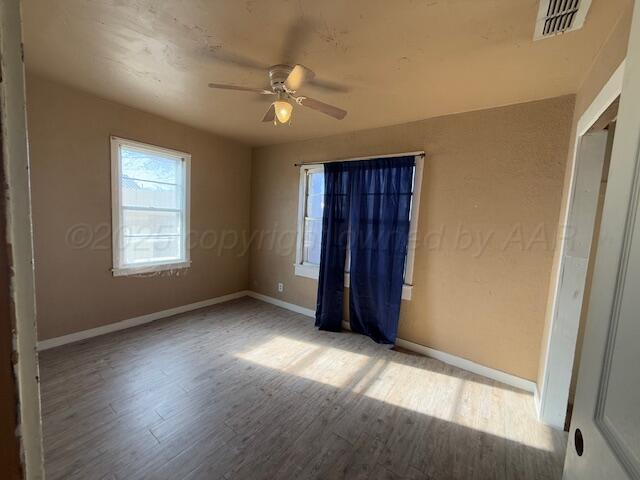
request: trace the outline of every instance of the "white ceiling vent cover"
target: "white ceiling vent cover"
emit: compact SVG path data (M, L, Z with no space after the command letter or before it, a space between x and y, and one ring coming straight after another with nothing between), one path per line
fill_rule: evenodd
M538 40L559 34L580 29L583 25L592 0L540 0L538 14L534 36L534 40Z

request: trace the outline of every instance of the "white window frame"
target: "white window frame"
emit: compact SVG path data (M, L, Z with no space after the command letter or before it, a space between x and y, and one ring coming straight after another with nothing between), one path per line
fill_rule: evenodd
M112 228L113 276L123 276L157 272L186 268L191 265L189 246L190 214L190 173L191 155L187 153L114 136L110 136L111 148L111 183L112 205ZM150 262L133 266L127 265L122 265L120 256L122 241L121 229L122 217L121 167L120 149L123 145L157 154L180 158L184 163L184 174L183 183L185 190L185 194L182 198L183 202L181 209L184 213L184 220L181 233L185 258L178 262Z
M416 242L422 182L425 156L424 152L410 152L410 153L376 156L350 159L348 160L365 160L378 158L414 155L416 160L414 173L413 190L410 214L409 243L408 241L407 252L404 281L402 295L402 300L411 300L412 294ZM304 239L305 215L307 192L307 174L325 171L322 164L310 164L300 166L298 212L296 254L296 260L294 266L294 275L314 279L319 279L319 265L304 262ZM344 285L349 288L350 282L349 272L345 271Z
M304 261L304 237L306 205L308 184L307 179L308 175L312 173L320 173L324 171L323 165L303 165L300 169L299 199L298 218L295 275L318 279L319 273L319 266L315 264L309 263Z

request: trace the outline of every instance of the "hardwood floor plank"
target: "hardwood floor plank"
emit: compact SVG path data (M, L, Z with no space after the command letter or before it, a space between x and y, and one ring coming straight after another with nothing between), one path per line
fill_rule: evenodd
M222 480L327 479L466 479L532 479L553 480L561 478L566 436L535 421L532 395L425 357L391 350L360 335L317 331L306 317L255 300L244 298L40 353L46 478L123 480L148 479Z

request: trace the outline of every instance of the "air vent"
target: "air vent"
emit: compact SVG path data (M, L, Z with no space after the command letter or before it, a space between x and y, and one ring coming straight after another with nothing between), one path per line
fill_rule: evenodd
M580 29L583 25L592 0L541 0L539 8L534 37L534 40L537 40Z

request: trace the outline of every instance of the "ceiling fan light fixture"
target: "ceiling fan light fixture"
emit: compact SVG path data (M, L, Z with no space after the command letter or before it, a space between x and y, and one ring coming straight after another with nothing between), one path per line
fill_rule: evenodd
M293 105L285 100L279 99L274 102L273 104L277 121L282 124L285 124L289 122L292 114Z
M290 125L294 102L301 106L314 110L338 120L342 120L347 115L347 111L334 106L306 96L297 94L299 88L314 78L314 72L304 66L297 64L293 67L282 64L269 67L270 88L256 88L230 84L218 83L209 83L209 88L240 91L275 96L275 100L269 107L262 119L263 123L273 123L277 125Z

